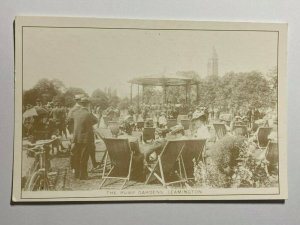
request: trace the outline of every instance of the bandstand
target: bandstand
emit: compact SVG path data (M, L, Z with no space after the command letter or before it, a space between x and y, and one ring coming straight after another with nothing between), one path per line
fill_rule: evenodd
M192 85L196 85L196 98L197 104L199 101L199 80L197 79L175 74L176 75L154 75L138 77L128 81L131 85L130 90L130 100L132 104L133 92L133 85L137 85L137 97L138 95L137 102L139 108L140 102L140 98L139 100L140 92L141 91L142 91L142 101L144 101L144 91L145 87L150 86L161 86L163 89L163 104L167 103L167 91L168 87L173 86L184 86L185 88L186 104L190 106L191 100L191 89ZM142 90L140 90L141 86Z

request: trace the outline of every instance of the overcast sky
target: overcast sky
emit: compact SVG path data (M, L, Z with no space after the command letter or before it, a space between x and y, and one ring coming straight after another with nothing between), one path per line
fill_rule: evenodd
M112 30L65 28L33 28L25 27L23 37L23 84L25 90L34 86L39 79L46 78L51 79L56 78L60 80L68 87L80 87L90 94L97 88L103 89L105 87L111 86L118 89L118 94L122 96L129 94L130 87L127 81L132 78L146 75L176 73L175 71L194 70L202 77L207 76L207 62L212 54L212 48L215 47L219 58L219 75L221 76L230 71L241 72L256 70L264 73L275 67L277 63L277 34L270 32L228 31L214 31L136 30Z

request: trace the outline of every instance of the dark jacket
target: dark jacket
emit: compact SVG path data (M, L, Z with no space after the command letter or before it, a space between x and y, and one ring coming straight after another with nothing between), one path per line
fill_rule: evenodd
M74 112L74 137L73 142L76 143L94 143L94 138L93 125L98 123L98 121L96 117L85 108L81 108Z

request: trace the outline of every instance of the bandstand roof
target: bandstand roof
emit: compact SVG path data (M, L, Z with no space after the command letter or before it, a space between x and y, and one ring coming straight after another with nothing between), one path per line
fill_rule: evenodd
M179 75L175 74L173 75L155 75L143 76L135 78L127 82L134 84L142 85L161 86L182 86L187 84L188 83L192 84L190 85L196 84L199 82L195 79Z

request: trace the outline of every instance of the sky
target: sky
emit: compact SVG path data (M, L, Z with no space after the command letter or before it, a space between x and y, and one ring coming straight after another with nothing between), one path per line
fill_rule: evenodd
M90 94L97 88L103 89L110 86L117 89L118 95L122 97L129 96L130 90L129 80L135 77L157 74L173 74L179 71L195 71L202 77L207 76L207 62L212 55L213 47L217 51L219 62L219 75L221 76L230 71L239 72L259 71L265 73L277 66L277 33L267 32L241 31L198 31L176 30L122 30L114 29L108 30L104 29L50 28L25 27L23 35L23 90L31 89L41 78L59 79L68 87L80 87Z

